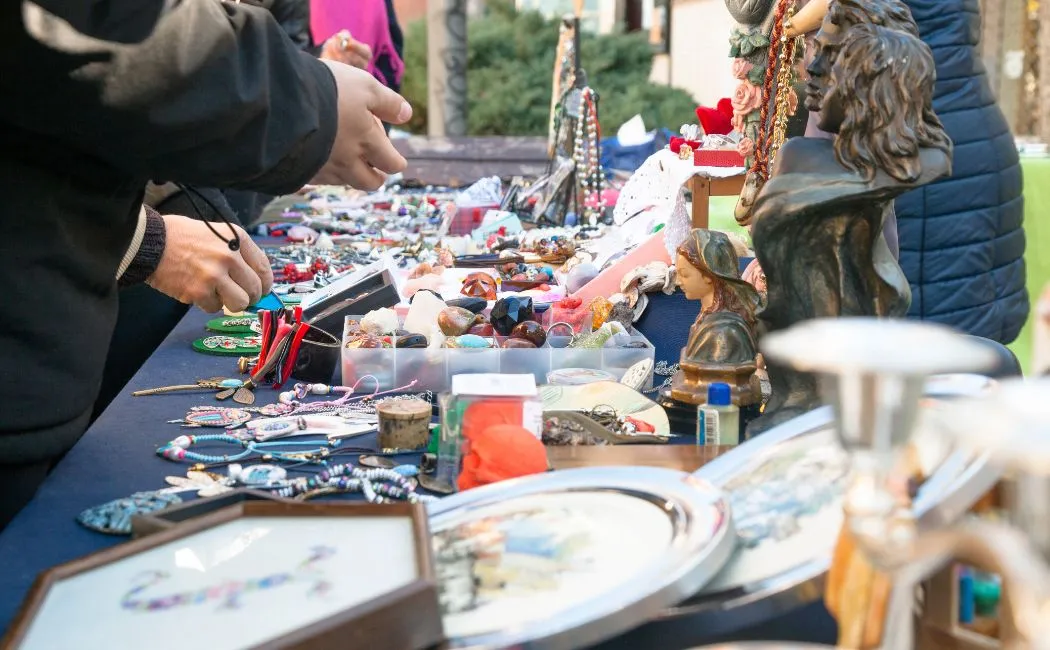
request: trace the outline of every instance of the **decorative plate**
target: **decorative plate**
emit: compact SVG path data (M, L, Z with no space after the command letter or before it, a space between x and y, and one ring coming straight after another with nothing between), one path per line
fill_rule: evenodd
M587 646L634 627L703 586L723 566L735 543L727 502L720 491L685 473L659 468L613 467L567 470L499 483L457 494L428 506L445 632L452 647L578 648Z
M643 359L629 368L620 380L621 383L637 391L641 391L648 383L653 374L654 364L652 359Z
M691 599L662 613L655 621L631 633L630 641L645 644L666 633L661 626L673 624L675 630L689 629L695 636L684 643L697 644L767 620L819 599L842 520L842 494L848 471L848 460L836 439L831 408L824 407L785 423L705 465L693 475L725 490L732 509L739 547L722 571ZM915 509L922 526L937 526L955 520L994 485L1001 474L985 458L954 449L937 430L928 404L921 415L912 459L928 477L915 500Z

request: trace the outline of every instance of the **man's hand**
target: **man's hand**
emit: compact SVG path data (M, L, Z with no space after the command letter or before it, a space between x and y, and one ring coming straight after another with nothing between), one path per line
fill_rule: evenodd
M373 55L371 47L364 43L354 40L347 30L343 30L327 40L322 47L320 58L340 62L361 69L367 69Z
M224 306L232 312L240 312L257 301L272 288L273 276L267 257L239 226L234 226L240 239L240 250L233 251L209 229L204 222L177 215L165 215L164 219L166 232L165 248L159 264L147 284L161 292L186 304L193 304L208 312L218 312ZM225 224L212 224L220 232L226 229Z
M331 68L336 81L338 96L339 120L337 135L328 161L313 180L317 184L350 185L358 189L372 191L382 186L386 173L396 173L405 170L406 161L396 150L385 133L382 123L403 124L411 118L412 110L409 104L397 93L383 86L371 75L359 69L334 61L322 61Z

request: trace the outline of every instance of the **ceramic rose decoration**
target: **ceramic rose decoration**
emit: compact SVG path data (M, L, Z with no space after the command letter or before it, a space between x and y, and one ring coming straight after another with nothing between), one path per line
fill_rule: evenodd
M745 164L749 169L752 165L755 146L759 136L763 100L767 96L765 92L770 43L770 26L765 17L775 4L770 1L766 10L761 11L762 3L752 3L755 15L762 15L762 19L754 23L740 24L731 34L730 41L731 73L739 82L732 96L733 115L732 122L734 129L745 137L737 149L746 159ZM788 113L792 115L797 111L798 97L792 89L788 97ZM743 15L734 11L740 0L725 0L732 15Z

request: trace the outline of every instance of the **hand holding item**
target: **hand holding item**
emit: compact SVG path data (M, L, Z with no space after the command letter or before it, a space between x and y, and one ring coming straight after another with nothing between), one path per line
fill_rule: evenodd
M342 30L327 40L322 47L320 58L340 62L361 69L366 69L371 61L373 54L371 47L364 43L354 40L348 30Z
M412 110L409 104L398 94L379 83L373 76L362 70L334 61L322 61L331 69L337 85L339 115L338 131L328 161L315 178L314 183L334 185L350 185L358 189L372 191L383 185L384 173L396 173L405 170L406 162L390 142L382 123L403 124L411 118Z
M161 292L186 304L193 304L208 312L219 312L224 306L233 312L238 312L257 302L272 287L273 277L268 258L239 226L233 226L240 241L239 250L231 250L227 242L217 237L204 222L177 215L162 216L165 224L165 243L163 255L155 271L147 280L147 284Z

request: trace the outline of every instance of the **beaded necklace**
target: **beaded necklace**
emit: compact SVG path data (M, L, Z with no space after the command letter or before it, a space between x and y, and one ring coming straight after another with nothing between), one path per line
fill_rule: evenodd
M209 434L207 435L182 435L157 449L157 454L171 461L180 462L187 460L197 463L209 464L226 463L238 461L257 453L261 454L263 449L268 450L278 446L313 446L314 450L305 452L267 451L264 456L268 459L302 461L305 456L320 457L321 461L329 455L328 448L340 445L339 439L325 441L319 448L316 441L291 441L257 442L251 439L244 439L225 434ZM216 455L208 455L187 450L193 445L207 442L239 445L244 449L236 454Z
M371 469L365 470L346 464L339 464L322 470L314 477L293 479L286 485L274 491L277 496L301 500L322 494L337 492L361 492L370 503L386 503L396 500L406 500L411 503L420 503L436 500L433 496L416 494L414 487L401 472L390 469Z

